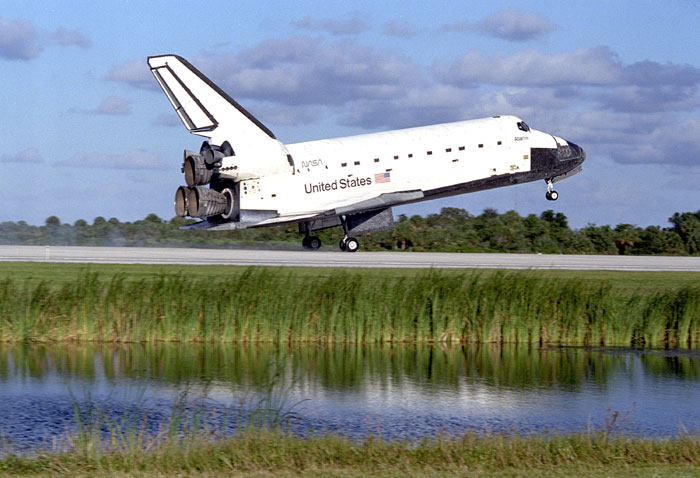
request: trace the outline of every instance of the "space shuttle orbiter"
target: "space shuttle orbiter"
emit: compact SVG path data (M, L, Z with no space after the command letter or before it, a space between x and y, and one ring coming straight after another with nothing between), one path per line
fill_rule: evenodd
M224 230L298 223L305 248L318 249L321 243L312 231L342 225L345 234L340 243L340 249L354 252L360 247L355 235L386 229L393 225L392 206L506 186L543 179L547 185L546 199L555 200L559 197L552 184L580 172L586 154L581 147L552 135L531 129L525 122L515 116L495 116L488 118L292 144L284 144L263 124L183 58L173 55L148 57L151 71L188 130L206 138L199 152L185 150L182 167L187 186L180 186L175 195L175 211L178 216L192 216L203 220L185 227L201 229Z

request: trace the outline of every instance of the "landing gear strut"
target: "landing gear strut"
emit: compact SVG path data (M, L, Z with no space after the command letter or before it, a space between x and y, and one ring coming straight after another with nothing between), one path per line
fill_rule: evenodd
M359 242L356 238L348 236L347 225L347 221L345 216L340 216L341 222L344 232L344 236L340 239L339 243L339 247L342 251L351 252L356 252L359 248Z
M547 179L549 180L546 180L547 184L547 191L545 196L547 200L553 201L557 200L559 195L558 192L553 189L553 184L551 179Z

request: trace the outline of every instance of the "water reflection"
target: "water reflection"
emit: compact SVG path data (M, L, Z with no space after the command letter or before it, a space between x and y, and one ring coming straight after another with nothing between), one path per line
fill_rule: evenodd
M166 418L179 392L208 397L212 408L229 406L242 398L264 394L272 382L293 401L306 399L300 431L330 431L356 436L377 432L389 438L412 438L443 431L460 433L468 429L499 431L575 431L601 424L609 410L630 411L632 418L623 431L653 435L674 435L680 422L691 430L700 426L700 409L690 398L700 390L700 358L696 352L603 348L552 348L477 346L464 347L416 346L307 345L279 346L258 344L245 346L158 344L27 344L23 345L0 345L0 432L7 439L30 442L70 430L74 401L95 401L112 410L140 409L154 417Z
M366 346L354 345L320 346L311 345L279 346L261 344L244 346L157 344L127 345L100 344L25 344L21 345L0 345L0 382L14 380L20 377L39 379L56 375L89 383L99 380L113 381L125 378L162 381L174 385L215 380L253 387L266 385L275 371L269 364L285 364L300 383L310 382L337 390L356 390L371 383L400 385L405 382L421 384L425 387L458 387L464 380L520 389L557 386L574 389L584 382L594 382L604 384L612 371L624 370L630 350L620 353L607 353L592 349L558 348L543 349L525 346L502 347L498 346L444 347L426 345L412 346ZM670 373L686 378L698 378L698 361L692 357L667 356L645 353L639 355L651 373L666 375Z

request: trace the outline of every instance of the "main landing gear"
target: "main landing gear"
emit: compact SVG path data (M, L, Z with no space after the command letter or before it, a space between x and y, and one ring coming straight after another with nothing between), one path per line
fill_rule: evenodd
M342 251L351 252L356 252L359 248L359 242L356 238L352 237L345 236L339 240L339 247ZM302 241L302 245L305 249L312 250L318 250L321 246L321 240L317 236L309 235L304 237Z
M339 247L342 251L351 252L356 252L359 248L359 241L353 237L348 237L347 235L340 239L339 243Z
M547 180L546 179L547 185L547 191L545 196L547 200L552 201L553 201L557 200L559 196L558 192L553 189L553 184L551 179Z
M313 250L318 250L321 246L321 240L316 236L310 235L308 235L303 238L302 242L302 246L306 249Z
M342 216L340 218L343 227L344 235L339 242L339 247L341 251L352 252L359 250L359 241L354 237L349 236L346 217ZM312 250L318 250L321 246L321 240L316 236L312 235L308 223L303 223L300 227L300 231L306 232L301 244L305 249Z
M344 235L339 242L339 247L342 251L351 252L356 252L359 248L359 242L356 238L348 236L347 216L340 216L342 227L343 227Z

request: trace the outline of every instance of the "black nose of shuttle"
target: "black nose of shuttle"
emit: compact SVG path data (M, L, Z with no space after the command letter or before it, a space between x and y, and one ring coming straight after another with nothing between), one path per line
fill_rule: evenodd
M557 155L559 162L569 162L574 163L577 165L583 163L585 160L586 156L585 152L582 147L579 146L569 141L567 146L557 148Z
M582 147L579 146L573 143L569 143L569 147L571 148L573 157L579 164L584 162L586 158L586 154Z

